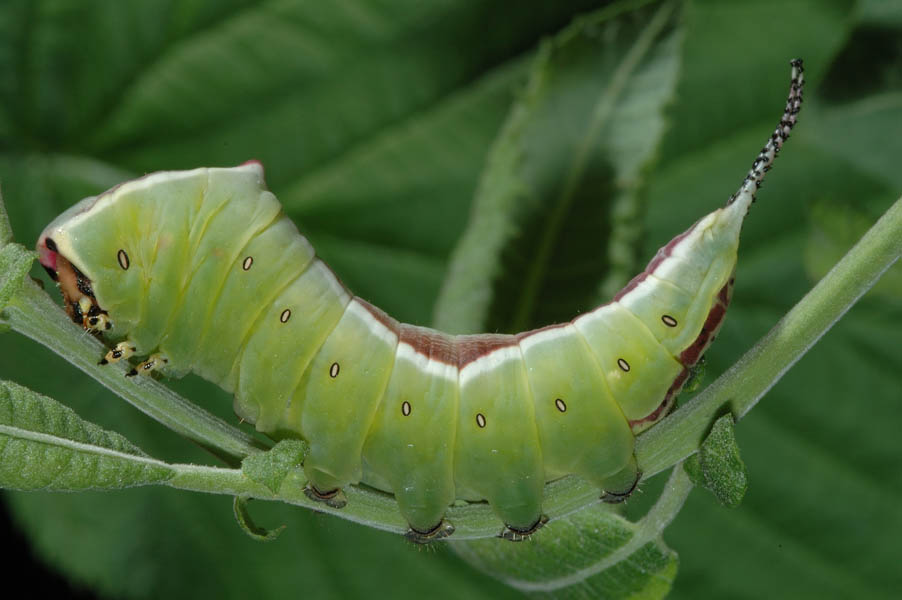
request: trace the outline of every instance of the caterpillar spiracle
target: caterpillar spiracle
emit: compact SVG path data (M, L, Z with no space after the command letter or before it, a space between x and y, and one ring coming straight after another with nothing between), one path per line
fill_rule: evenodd
M736 193L727 202L661 248L644 269L608 302L565 323L516 334L452 335L399 322L347 290L284 213L274 195L265 188L262 165L254 160L233 168L209 168L154 173L81 201L51 222L37 242L41 263L59 284L70 317L87 329L101 332L114 344L102 362L146 356L129 374L159 370L174 377L192 371L234 393L234 411L272 437L302 437L310 447L303 466L310 496L340 507L342 487L358 481L394 494L413 540L426 541L450 535L454 528L444 517L446 508L457 499L488 501L506 527L504 538L521 539L543 525L542 498L545 483L572 473L595 483L607 502L622 501L634 490L641 476L634 455L635 434L663 418L722 323L731 295L741 226L761 182L797 120L802 101L803 61L794 59L785 112Z

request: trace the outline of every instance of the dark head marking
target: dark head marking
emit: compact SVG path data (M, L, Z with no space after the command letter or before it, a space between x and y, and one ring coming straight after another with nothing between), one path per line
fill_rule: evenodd
M45 237L45 245L47 249L54 252L58 252L58 248L55 242L51 238L47 237L46 239Z
M58 275L56 271L51 268L47 266L42 264L41 266L43 267L49 276L53 281L58 281Z

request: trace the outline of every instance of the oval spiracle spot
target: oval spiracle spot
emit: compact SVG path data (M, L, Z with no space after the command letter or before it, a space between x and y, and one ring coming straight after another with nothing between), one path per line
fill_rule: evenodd
M661 317L662 322L669 327L676 327L678 323L676 319L669 315L666 314Z
M242 268L244 271L248 271L251 267L253 264L254 260L252 256L247 256L244 260L242 264Z
M405 416L409 416L411 412L411 406L409 402L405 400L402 404L401 411L404 417Z
M555 404L558 410L562 413L566 412L567 408L566 404L563 399L559 398L555 399Z
M128 270L130 265L130 261L127 254L124 249L119 249L117 255L117 259L118 263L123 270Z
M626 360L622 358L618 358L617 363L620 369L625 372L629 372L631 368L629 364Z
M336 378L338 375L340 370L340 366L338 362L334 362L330 367L329 374L331 378Z
M287 323L291 316L291 310L289 309L285 309L281 314L279 319L281 323Z
M486 420L485 416L481 413L477 413L476 418L477 425L481 428L484 428L486 425Z

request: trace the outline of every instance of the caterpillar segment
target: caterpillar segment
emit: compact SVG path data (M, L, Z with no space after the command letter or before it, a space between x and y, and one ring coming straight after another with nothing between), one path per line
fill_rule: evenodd
M274 438L301 437L310 445L304 465L310 497L338 508L346 503L342 487L359 481L394 495L412 541L427 542L452 535L455 527L444 518L448 506L456 500L488 501L504 525L500 538L523 540L548 521L541 508L545 483L572 474L596 484L606 502L624 501L642 479L634 454L635 435L664 417L720 327L730 301L741 226L763 178L795 124L802 99L802 61L793 61L790 92L783 117L728 204L708 215L660 249L644 269L609 302L565 323L515 335L456 336L399 322L349 292L290 221L264 183L262 165L253 161L237 167L154 173L76 204L46 227L37 244L41 263L59 285L70 317L87 329L101 332L113 347L101 363L145 356L130 374L158 369L171 376L193 371L234 393L235 413Z

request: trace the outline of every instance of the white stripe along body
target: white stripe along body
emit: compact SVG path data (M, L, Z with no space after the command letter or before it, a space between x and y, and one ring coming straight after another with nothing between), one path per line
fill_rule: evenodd
M738 191L728 202L667 244L613 300L566 323L516 335L455 336L398 322L349 292L315 253L264 186L262 166L254 161L231 169L208 168L148 175L77 204L49 225L37 242L42 264L59 282L71 317L91 329L100 319L120 343L104 360L114 361L134 353L152 356L135 370L163 369L174 376L192 370L235 394L235 412L274 437L302 437L311 445L304 466L314 497L333 498L341 486L360 481L392 493L418 541L454 531L442 522L446 507L456 499L487 500L509 529L507 538L519 539L542 523L542 495L545 482L572 473L593 481L611 502L626 497L640 478L633 453L635 433L662 418L721 324L729 301L741 225L762 179L793 126L800 106L803 79L801 61L793 61L791 89L784 116Z

